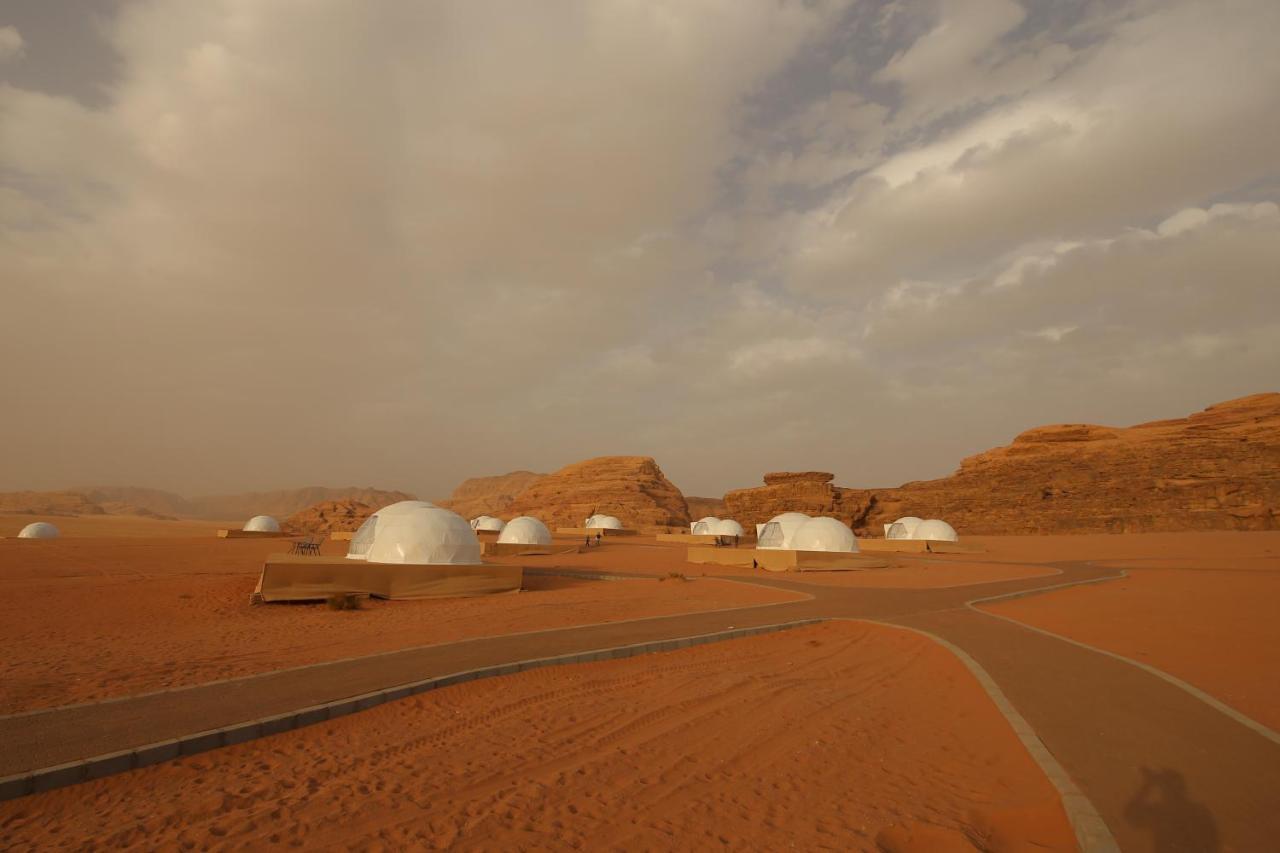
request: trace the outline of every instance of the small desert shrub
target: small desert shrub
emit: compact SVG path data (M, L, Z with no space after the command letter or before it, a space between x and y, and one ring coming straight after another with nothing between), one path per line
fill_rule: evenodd
M665 577L659 577L658 581L673 580L677 580L682 582L690 580L682 572L669 572Z
M359 597L350 593L339 593L328 596L327 603L329 609L335 611L357 610L361 609L362 603Z

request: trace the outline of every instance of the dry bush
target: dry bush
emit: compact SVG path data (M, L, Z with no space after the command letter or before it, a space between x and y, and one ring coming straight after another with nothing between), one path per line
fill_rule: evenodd
M327 603L329 609L335 611L359 610L362 606L362 602L360 597L351 593L339 593L328 596Z

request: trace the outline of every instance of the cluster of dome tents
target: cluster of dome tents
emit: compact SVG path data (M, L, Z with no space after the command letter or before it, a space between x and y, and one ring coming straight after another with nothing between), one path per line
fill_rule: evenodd
M738 538L744 534L744 529L738 522L732 519L722 519L712 516L707 516L691 524L691 533L697 535L709 535Z
M884 526L885 538L892 540L921 540L953 542L958 541L958 535L951 525L941 519L930 519L926 520L913 516L905 516Z

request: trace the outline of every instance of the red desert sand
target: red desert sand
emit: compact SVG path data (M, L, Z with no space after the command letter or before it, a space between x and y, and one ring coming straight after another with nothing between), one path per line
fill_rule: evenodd
M990 611L1147 664L1182 679L1271 728L1280 728L1280 680L1262 675L1280 671L1280 541L1280 532L1053 537L1054 542L1037 542L1038 537L1007 537L998 547L1024 555L1038 546L1061 558L1091 556L1105 565L1126 569L1128 578L984 605Z
M797 600L799 594L719 580L598 582L529 576L521 593L474 598L389 602L373 600L356 612L332 612L323 604L248 605L264 556L283 549L283 540L220 540L210 537L199 539L107 539L7 540L0 543L0 649L0 714L75 703L247 675L305 664L483 636ZM347 543L326 543L326 549L341 552Z
M1074 837L1054 790L971 674L945 649L914 633L859 623L836 623L635 659L551 668L451 687L321 725L0 805L0 834L13 849L104 847L254 849L277 844L367 850L464 846L470 849L607 849L1074 850Z

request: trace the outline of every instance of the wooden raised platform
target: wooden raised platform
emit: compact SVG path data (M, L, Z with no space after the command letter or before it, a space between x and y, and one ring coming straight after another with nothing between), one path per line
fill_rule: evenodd
M687 561L691 563L714 564L750 567L755 566L772 572L839 571L850 571L890 567L889 562L883 558L856 553L746 548L694 546L688 549Z
M943 554L962 553L980 553L985 550L980 546L957 542L934 540L915 540L872 538L860 538L857 543L862 551L909 553L939 553Z
M216 534L218 538L286 538L293 535L282 531L278 532L262 531L251 531L232 529L219 529Z
M714 545L717 537L712 534L670 533L661 533L656 535L656 539L661 542L666 542L701 545Z
M523 567L488 564L466 565L427 565L374 563L342 557L275 554L267 558L250 602L301 601L324 600L335 594L357 594L389 599L413 599L472 596L514 591L522 587Z

